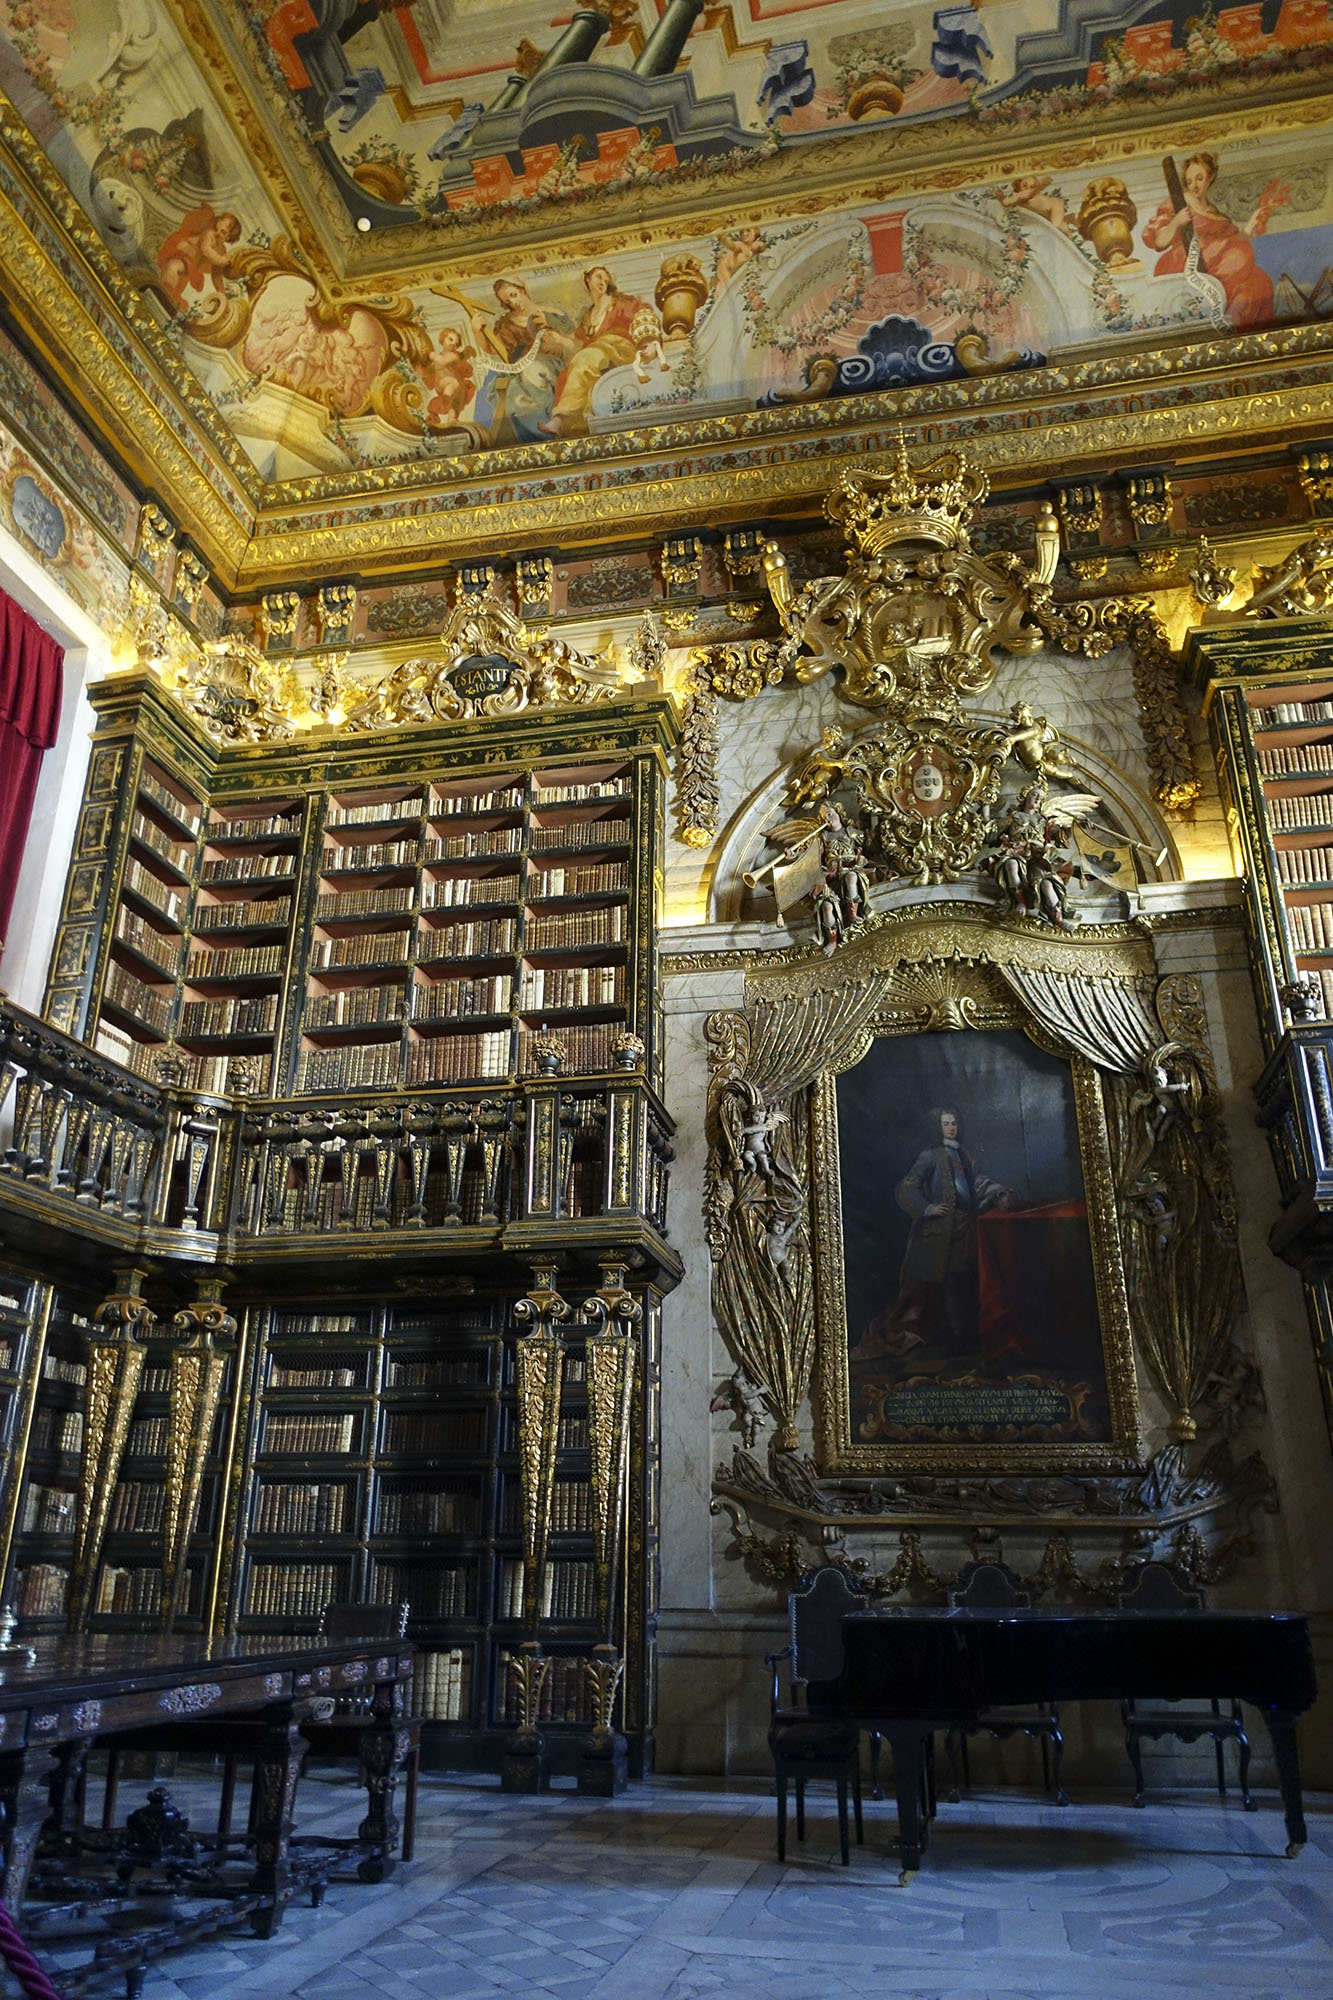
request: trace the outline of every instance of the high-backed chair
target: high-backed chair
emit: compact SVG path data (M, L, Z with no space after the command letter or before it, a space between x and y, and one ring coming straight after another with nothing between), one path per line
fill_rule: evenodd
M410 1605L405 1601L384 1605L332 1602L325 1607L320 1624L321 1635L332 1639L401 1639L406 1633ZM359 1756L361 1738L370 1718L370 1694L339 1695L331 1718L301 1723L301 1733L307 1743L307 1758L311 1750L343 1757ZM405 1863L413 1858L421 1740L421 1718L408 1716L401 1724L409 1743L403 1765L404 1785L401 1858Z
M1206 1707L1177 1704L1144 1705L1130 1699L1121 1702L1127 1750L1135 1776L1134 1806L1146 1804L1142 1759L1142 1740L1172 1736L1191 1744L1204 1736L1211 1738L1214 1748L1218 1794L1226 1796L1223 1744L1230 1739L1237 1743L1240 1790L1245 1811L1256 1809L1247 1784L1252 1750L1244 1727L1238 1698L1224 1702L1214 1697ZM1204 1609L1204 1591L1187 1584L1173 1564L1156 1558L1133 1566L1126 1574L1116 1598L1117 1608L1124 1611L1179 1611Z
M795 1785L797 1838L805 1839L805 1786L812 1778L830 1779L836 1784L841 1860L849 1866L848 1792L853 1800L857 1842L864 1840L858 1727L843 1713L837 1691L842 1668L841 1618L865 1607L865 1597L842 1569L833 1564L816 1570L788 1598L789 1643L782 1651L766 1657L772 1678L769 1742L774 1760L777 1800L777 1845L779 1861L786 1861L787 1782ZM785 1700L781 1669L787 1667Z
M984 1732L999 1740L1021 1733L1040 1743L1044 1786L1061 1806L1070 1803L1060 1784L1063 1743L1057 1703L1037 1703L1030 1706L996 1706L982 1711L968 1730L950 1729L945 1742L950 1764L952 1796L956 1799L970 1782L967 1736ZM1005 1564L992 1560L978 1560L965 1565L947 1594L951 1608L998 1610L1029 1608L1032 1596L1020 1577Z

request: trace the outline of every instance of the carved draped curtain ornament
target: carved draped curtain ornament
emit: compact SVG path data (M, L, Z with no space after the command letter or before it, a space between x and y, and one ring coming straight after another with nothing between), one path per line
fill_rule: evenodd
M810 1106L813 1083L858 1061L878 1027L898 1032L972 1028L988 994L1009 994L1046 1048L1093 1063L1100 1073L1130 1322L1136 1344L1170 1416L1170 1451L1178 1456L1212 1420L1212 1404L1245 1365L1232 1337L1241 1290L1230 1174L1197 981L1183 977L1155 979L1142 937L1126 930L1061 940L1054 954L1040 946L1041 933L1004 919L968 923L909 911L901 944L882 928L838 955L837 978L816 959L785 969L785 978L755 978L745 1009L712 1014L704 1024L710 1062L705 1220L712 1259L715 1318L737 1367L753 1421L761 1412L774 1424L773 1451L796 1453L816 1355Z

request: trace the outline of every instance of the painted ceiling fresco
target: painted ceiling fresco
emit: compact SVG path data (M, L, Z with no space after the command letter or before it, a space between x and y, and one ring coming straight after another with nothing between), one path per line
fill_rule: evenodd
M208 66L161 0L0 0L0 83L261 474L269 480L621 430L694 416L1011 368L1179 332L1242 331L1333 314L1333 153L1329 131L1273 131L1085 166L911 190L852 206L775 199L747 203L743 224L639 243L624 229L597 255L562 264L523 248L497 266L495 238L477 271L429 257L337 284L294 244L295 184L269 192ZM644 205L705 170L745 173L754 159L801 158L828 135L963 119L983 129L1094 113L1119 96L1184 91L1221 76L1317 69L1333 56L1331 0L1263 0L1216 10L1189 0L993 0L982 9L850 0L791 6L776 0L611 0L556 16L533 0L422 0L394 8L372 0L229 0L203 17L234 31L253 101L281 114L371 245L392 245L401 222L434 232L442 252L458 217L584 204L613 185L641 187Z

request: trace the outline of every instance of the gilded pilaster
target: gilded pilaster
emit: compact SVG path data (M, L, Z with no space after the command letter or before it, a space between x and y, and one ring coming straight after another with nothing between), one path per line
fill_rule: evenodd
M175 1315L172 1328L177 1339L170 1356L170 1414L166 1459L166 1502L163 1521L163 1630L169 1633L184 1604L187 1577L186 1558L198 1511L204 1470L228 1357L234 1348L238 1323L221 1302L225 1280L213 1278L200 1281L198 1298Z
M84 1393L82 1446L68 1620L71 1631L83 1630L93 1605L100 1556L145 1356L145 1344L155 1325L155 1315L138 1288L145 1273L134 1268L123 1274L122 1289L107 1296L93 1313Z

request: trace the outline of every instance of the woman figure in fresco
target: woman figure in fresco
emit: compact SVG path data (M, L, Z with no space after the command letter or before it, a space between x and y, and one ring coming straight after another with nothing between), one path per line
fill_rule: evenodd
M1219 171L1218 157L1210 152L1198 152L1185 161L1180 182L1176 182L1173 162L1164 162L1171 194L1141 232L1147 247L1163 252L1155 266L1155 275L1185 272L1191 240L1198 240L1199 267L1224 287L1227 312L1234 327L1270 324L1273 317L1273 288L1271 278L1257 265L1249 238L1264 233L1270 214L1291 198L1286 185L1276 179L1266 186L1245 229L1238 228L1211 200L1210 193ZM1176 189L1184 196L1178 203L1174 198Z
M501 310L492 320L480 308L471 314L471 325L484 363L488 353L508 364L504 371L493 371L488 379L495 410L491 443L540 442L552 413L570 329L568 316L536 306L523 280L505 277L494 281L493 290Z
M540 427L549 435L586 433L588 406L596 381L612 366L634 362L642 349L660 341L661 329L655 311L645 300L619 291L608 267L595 264L582 274L590 302L572 335L556 342L569 361L558 384L553 416Z

